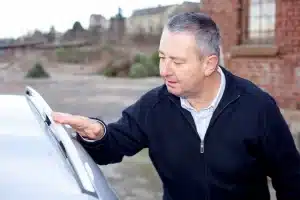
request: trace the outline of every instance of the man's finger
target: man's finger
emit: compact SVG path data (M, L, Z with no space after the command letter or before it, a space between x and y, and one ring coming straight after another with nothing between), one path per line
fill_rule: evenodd
M52 112L51 115L53 119L56 123L61 123L65 121L65 115L66 117L67 113L56 112Z
M81 119L77 117L67 113L53 112L52 115L53 120L57 123L63 124L67 124L71 126L77 125L76 126L80 125L82 120Z

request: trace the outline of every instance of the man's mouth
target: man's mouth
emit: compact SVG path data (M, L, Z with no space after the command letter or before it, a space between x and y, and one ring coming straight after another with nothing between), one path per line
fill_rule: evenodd
M166 84L169 85L173 85L177 83L176 81L172 81L166 80Z

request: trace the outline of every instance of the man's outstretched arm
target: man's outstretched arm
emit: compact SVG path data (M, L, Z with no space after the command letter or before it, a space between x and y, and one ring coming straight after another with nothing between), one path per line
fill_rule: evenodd
M148 137L145 131L146 127L146 117L150 107L144 107L141 99L134 104L125 109L122 113L121 118L117 121L112 123L106 124L100 119L95 118L102 127L101 139L97 139L95 140L83 137L79 134L76 135L78 140L95 161L98 164L102 165L121 162L124 156L131 156L137 153L144 148L148 147Z

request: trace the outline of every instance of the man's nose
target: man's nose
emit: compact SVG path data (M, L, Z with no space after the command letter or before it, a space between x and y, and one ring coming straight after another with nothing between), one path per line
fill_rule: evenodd
M159 70L160 68L160 75L163 77L167 76L171 74L170 61L166 59L164 61L163 59L160 63Z

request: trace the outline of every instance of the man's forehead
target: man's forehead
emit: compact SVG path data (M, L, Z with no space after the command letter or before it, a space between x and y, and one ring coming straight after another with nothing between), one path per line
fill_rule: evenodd
M164 31L161 36L160 45L179 45L195 47L196 46L196 42L195 37L192 33L186 32L176 32Z
M186 54L192 53L196 51L197 49L196 41L193 36L194 35L182 32L175 32L177 33L169 32L163 32L160 42L159 48L159 52L165 54L169 54L175 57L178 56L178 57L187 56Z
M194 33L190 31L186 31L182 30L178 31L171 31L167 29L164 29L162 33L162 37L182 37L182 38L186 37L184 38L189 37L191 39L195 38L194 37Z

